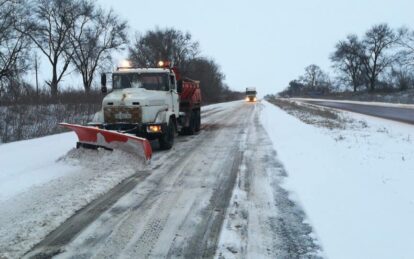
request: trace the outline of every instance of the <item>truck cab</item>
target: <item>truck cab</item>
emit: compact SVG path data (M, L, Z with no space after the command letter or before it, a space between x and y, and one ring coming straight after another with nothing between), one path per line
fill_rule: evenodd
M256 102L257 100L257 96L256 98L257 92L255 87L247 87L246 90L246 96L245 100L248 102Z
M182 89L182 83L178 83L176 72L172 69L168 67L152 68L133 68L129 66L119 67L116 71L112 73L112 90L107 93L106 82L106 75L102 75L102 91L107 94L104 98L102 102L102 110L95 115L93 121L89 124L102 128L131 134L151 140L158 139L161 149L168 149L172 147L176 132L182 131L188 124L188 119L189 115L184 112L180 112L180 96Z

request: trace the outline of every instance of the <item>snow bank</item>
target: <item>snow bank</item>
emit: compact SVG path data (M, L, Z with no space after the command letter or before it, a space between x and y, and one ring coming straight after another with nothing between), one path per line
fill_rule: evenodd
M366 125L366 127L352 126L344 130L329 130L308 125L267 102L263 102L264 106L261 116L261 121L272 140L275 148L289 175L286 180L286 187L293 192L296 200L300 201L320 239L327 255L331 258L414 258L412 247L414 243L414 187L414 139L412 126L342 111L342 115L354 118L355 124Z
M6 144L0 146L0 237L0 257L13 258L19 257L77 211L99 196L109 190L129 176L144 168L144 162L133 155L117 151L72 149L76 142L76 134L72 132L36 139Z
M26 190L35 185L39 185L56 178L61 177L71 172L73 167L62 164L54 163L57 159L65 154L75 145L77 138L73 132L69 133L60 134L29 140L0 145L0 202Z

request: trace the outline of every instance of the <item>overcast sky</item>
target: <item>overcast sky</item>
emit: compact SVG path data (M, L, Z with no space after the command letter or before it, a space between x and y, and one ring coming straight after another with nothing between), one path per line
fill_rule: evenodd
M414 0L344 0L340 1L328 0L256 0L252 1L242 0L179 0L169 1L159 0L155 1L147 0L96 0L104 7L114 9L118 15L129 22L131 37L136 32L144 33L148 30L169 27L192 33L193 39L200 42L202 55L214 58L226 76L226 83L234 90L244 90L246 86L255 86L261 95L278 92L285 88L291 80L302 74L305 66L315 63L332 75L333 71L330 67L329 56L333 51L335 43L351 33L361 35L374 24L386 22L394 29L405 25L414 30Z

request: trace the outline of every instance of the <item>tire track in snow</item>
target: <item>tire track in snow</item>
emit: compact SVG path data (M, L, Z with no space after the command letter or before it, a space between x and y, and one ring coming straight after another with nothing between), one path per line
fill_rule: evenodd
M306 216L301 207L289 198L289 194L282 186L283 180L287 174L281 162L277 160L277 155L267 134L259 121L260 104L258 102L249 122L247 146L243 157L232 198L220 238L216 258L320 258L320 248L312 232L312 228L306 221Z
M160 152L155 154L155 166L160 165L145 181L140 183L135 189L120 200L112 209L105 213L66 247L60 257L92 257L96 258L105 257L135 257L167 255L172 245L177 243L181 248L185 246L176 239L177 232L185 241L193 236L199 213L209 206L210 197L219 189L218 185L222 183L223 171L219 168L232 168L234 156L232 146L223 145L224 141L228 140L238 132L240 124L243 120L243 112L235 113L233 109L229 109L224 112L204 118L205 128L199 135L191 137L175 146L171 152ZM222 220L213 221L216 228L220 230ZM218 231L216 231L208 240L217 239ZM190 254L195 252L189 252L184 247L183 254ZM230 191L234 185L230 180ZM201 212L201 220L205 217ZM113 212L119 211L119 214Z
M155 152L151 167L153 171L100 216L79 234L75 236L58 251L56 258L145 258L149 257L164 258L197 258L201 257L250 258L258 257L279 258L317 258L318 245L312 234L312 228L305 222L306 218L303 210L289 199L289 193L284 190L281 185L286 174L281 163L277 159L272 144L258 120L260 105L241 104L203 116L203 130L197 135L178 138L173 150L167 151ZM233 238L230 248L223 240L227 237Z
M49 234L26 255L26 257L33 258L48 258L61 252L62 246L66 244L103 213L113 205L124 195L133 189L140 182L150 175L148 171L140 171L124 180L104 195L90 203L67 220L60 226Z
M60 226L49 234L39 243L26 254L25 257L32 258L41 258L53 256L62 252L62 247L67 244L92 222L95 220L104 212L114 204L123 196L137 186L139 182L144 181L149 175L149 171L140 171L129 177L116 186L106 194L95 200L79 211L67 220ZM176 165L180 164L177 160L183 159L172 152L160 151L162 152L156 152L153 161L159 161L161 157L166 160L176 160L172 165ZM112 209L110 213L118 215L126 212L130 209L127 207L118 207ZM159 162L155 162L151 170L156 170L163 167L165 163ZM154 188L155 192L151 193L147 198L154 198L158 197L157 188ZM90 244L99 242L105 238L100 237L93 240L87 240ZM201 143L193 143L192 148L185 151L189 153ZM214 126L214 124L208 124L203 127L207 131ZM210 121L211 113L203 117L204 120ZM186 142L184 140L191 137L186 137L184 138L178 138L178 142ZM223 111L214 109L214 114ZM133 209L137 209L143 204L139 204ZM173 170L173 168L168 169Z
M183 192L170 196L158 206L164 210L167 209L169 213L161 221L159 214L157 218L162 224L164 228L158 228L156 232L144 231L137 242L130 242L129 247L124 254L128 257L136 255L137 253L149 256L173 258L178 257L185 257L189 258L210 256L214 255L218 236L233 186L239 162L235 156L235 151L234 146L238 146L236 140L231 148L219 146L221 150L213 156L212 161L218 161L216 176L210 184L214 190L210 198L207 203L208 196L199 193L190 199ZM212 173L208 167L202 166L203 170L199 173L200 178L193 182L189 186L188 182L198 170L194 166L194 160L189 160L192 162L183 168L184 174L180 174L172 186L176 188L189 188L186 193L196 194L205 190L195 190L193 184L198 185L202 184L202 189L208 187L209 183L204 181L203 174ZM239 124L243 125L243 121L242 114L229 114L230 116L222 117L218 127L207 124L208 130L216 131L214 139L218 138L222 133L223 130L232 131L241 127L227 127L230 125ZM200 153L205 153L214 154L208 144L206 149L210 151L204 151L201 145L195 150ZM185 216L178 221L168 219L172 215L178 215ZM223 155L227 153L226 160L228 162L223 165L218 155ZM185 209L181 211L176 210L176 205L171 201L175 201L180 207ZM192 222L198 215L200 219L197 223ZM153 245L149 247L148 238L152 241ZM203 202L203 198L206 206L200 207ZM163 243L172 242L168 246ZM154 234L159 235L154 239ZM213 150L218 148L213 146ZM232 173L228 174L231 169ZM202 197L200 200L197 196ZM222 122L226 122L227 126Z

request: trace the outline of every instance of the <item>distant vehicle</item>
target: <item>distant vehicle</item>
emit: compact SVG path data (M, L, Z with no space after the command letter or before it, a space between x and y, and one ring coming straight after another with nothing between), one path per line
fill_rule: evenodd
M256 98L257 92L255 87L247 87L246 90L246 96L245 100L248 102L256 102L257 100L257 96Z

